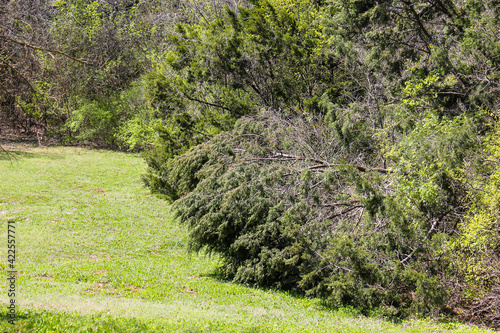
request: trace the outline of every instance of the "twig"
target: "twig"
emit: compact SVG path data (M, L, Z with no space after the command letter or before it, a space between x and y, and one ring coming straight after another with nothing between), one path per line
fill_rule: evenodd
M11 164L12 164L12 159L11 154L0 145L0 150L4 152L8 157Z
M421 248L422 246L423 241L424 241L429 238L430 234L433 232L438 221L436 218L431 227L422 241L409 255L402 260L400 261L402 265L403 264L411 258L417 250Z
M358 208L363 208L363 205L357 205L347 208L339 213L335 214L332 215L327 218L328 220L337 217L341 216L354 210Z

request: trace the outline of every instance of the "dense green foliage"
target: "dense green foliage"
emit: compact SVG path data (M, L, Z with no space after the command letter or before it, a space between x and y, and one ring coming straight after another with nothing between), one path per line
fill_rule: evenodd
M147 6L141 0L118 10L116 15L103 15L113 7L89 1L57 2L53 21L63 23L54 33L60 49L72 50L75 62L60 75L61 80L70 75L74 84L87 82L50 108L35 99L42 93L18 95L16 104L32 118L63 106L71 109L57 129L79 140L98 141L131 149L143 149L149 168L143 178L152 191L175 203L178 219L189 227L191 249L214 252L223 258L222 272L236 281L283 288L321 297L333 306L352 305L364 311L394 316L452 314L500 328L498 208L498 123L500 71L500 3L496 0L382 0L334 0L328 1L254 0L226 6L224 1L192 1L182 6L163 0ZM117 49L94 71L81 64L109 34ZM159 5L168 3L172 18L157 25L151 15ZM43 68L55 60L38 56Z
M464 177L482 144L481 136L489 132L488 124L498 109L496 95L498 84L495 35L477 27L489 25L493 32L497 26L496 4L470 1L461 5L451 2L394 2L340 1L325 5L306 2L292 5L277 1L258 1L251 8L228 13L224 26L217 20L207 27L191 26L184 26L173 40L178 52L183 55L181 67L173 68L187 75L185 88L194 83L211 102L232 109L223 94L241 89L252 97L257 111L236 106L246 114L234 127L174 158L149 155L150 170L146 178L153 189L175 203L180 221L191 228L191 247L195 250L205 249L221 255L225 261L222 270L237 281L292 289L323 297L335 306L350 304L367 311L381 311L390 316L435 313L453 313L457 305L478 296L485 308L498 307L498 298L472 295L464 285L472 283L467 261L484 260L464 250L456 235L470 233L467 221L476 219L469 210L477 204ZM495 278L480 282L483 292L496 293ZM222 84L234 90L214 89L220 93L216 98L211 89ZM303 25L309 26L309 33L294 34ZM497 316L489 315L490 322L497 326ZM474 316L472 307L461 314ZM492 249L487 260L496 258ZM245 52L252 54L251 61L245 58ZM458 253L469 254L466 261ZM480 38L488 43L474 44Z

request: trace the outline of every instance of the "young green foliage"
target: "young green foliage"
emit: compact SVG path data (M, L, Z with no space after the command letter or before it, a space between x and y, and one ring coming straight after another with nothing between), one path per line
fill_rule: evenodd
M465 295L470 304L463 315L469 318L479 316L490 325L496 328L500 327L500 232L500 218L499 214L500 196L500 129L499 122L496 121L493 132L485 139L481 156L485 158L485 163L475 170L473 165L468 166L472 172L464 177L470 185L468 194L473 201L469 211L460 227L461 235L453 243L455 249L454 256L458 261L458 265L465 278Z

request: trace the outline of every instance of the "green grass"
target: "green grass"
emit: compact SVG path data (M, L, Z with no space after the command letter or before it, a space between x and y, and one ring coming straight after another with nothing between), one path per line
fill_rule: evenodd
M17 323L12 327L4 315L0 322L0 331L25 332L483 332L477 328L455 324L438 324L433 321L410 321L398 325L378 319L358 316L347 310L333 311L324 308L319 300L302 298L282 292L248 287L223 281L214 275L218 263L216 258L186 253L186 231L173 222L166 202L151 196L139 179L146 165L137 155L113 152L60 147L42 148L18 145L4 145L11 153L11 159L0 154L0 221L1 225L0 266L7 272L7 220L16 220L16 268L19 272L17 280ZM1 305L3 315L8 301L6 280L2 278Z

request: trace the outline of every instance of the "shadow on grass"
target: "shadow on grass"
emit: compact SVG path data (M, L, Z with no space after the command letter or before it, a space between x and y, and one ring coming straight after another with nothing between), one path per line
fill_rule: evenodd
M12 151L6 150L8 151L4 151L0 152L0 161L7 160L9 160L13 162L21 158L33 158L35 157L33 153L29 153L20 151Z
M354 318L358 317L381 319L387 322L398 325L403 323L406 317L400 317L384 312L382 308L378 308L366 311L351 305L339 306L326 298L316 297L307 297L304 292L295 289L287 290L280 289L267 286L263 286L233 282L233 276L228 276L222 271L222 267L220 267L209 273L200 276L216 280L222 283L234 284L267 292L271 292L292 298L298 301L309 300L315 299L316 301L314 305L319 311L336 312L338 316L349 318ZM438 322L443 323L452 323L455 321L445 316L438 319Z
M293 298L297 300L304 300L317 299L318 301L317 305L320 310L329 311L337 311L340 309L332 304L325 299L307 297L304 292L294 289L288 289L286 290L273 287L256 285L257 284L247 284L235 282L233 280L234 276L229 276L223 272L221 268L218 268L210 273L204 274L200 276L203 277L210 278L218 281L224 283L234 284L267 292L271 291L275 293L285 295ZM352 316L361 315L361 312L353 308L346 309Z
M0 161L9 161L14 162L21 159L33 159L40 158L54 160L58 160L65 159L65 156L57 154L46 153L44 152L35 153L16 150L7 150L5 151L0 151Z
M29 318L29 314L23 311L24 312L19 313L19 311L16 311L15 318L15 320L16 322L20 320L26 320ZM0 322L8 322L12 319L6 312L2 312L1 314L0 312ZM6 307L5 305L4 307Z

